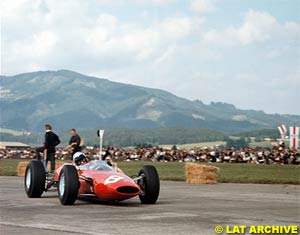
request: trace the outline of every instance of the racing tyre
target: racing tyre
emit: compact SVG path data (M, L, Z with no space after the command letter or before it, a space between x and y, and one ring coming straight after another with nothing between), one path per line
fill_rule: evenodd
M24 182L25 191L28 197L31 198L39 198L43 194L45 187L45 181L46 179L45 170L42 162L38 160L33 160L28 163L25 173Z
M139 176L143 175L144 177L138 181L138 183L142 190L142 192L139 196L141 203L146 204L155 204L158 198L160 189L160 183L159 176L155 167L150 165L145 165L147 166L143 166L139 173Z
M58 193L59 199L62 205L73 205L76 200L78 195L79 183L79 179L78 175L77 170L74 166L70 165L65 165L62 169L60 173L58 185Z

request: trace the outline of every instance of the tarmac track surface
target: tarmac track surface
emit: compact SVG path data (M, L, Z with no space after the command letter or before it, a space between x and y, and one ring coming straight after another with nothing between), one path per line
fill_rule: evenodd
M73 206L62 206L57 197L57 191L48 192L43 194L42 198L34 199L29 199L25 194L23 186L23 177L0 177L0 235L12 234L33 235L58 234L66 235L73 234L150 234L154 235L181 234L185 235L192 234L215 234L214 227L218 225L299 225L300 217L300 186L292 185L227 184L205 185L192 185L181 182L161 182L161 191L158 203L154 205L141 205L138 198L116 203L103 202L91 197L78 199Z

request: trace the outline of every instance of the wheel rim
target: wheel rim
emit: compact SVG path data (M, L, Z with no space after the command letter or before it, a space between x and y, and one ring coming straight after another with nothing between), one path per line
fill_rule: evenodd
M142 191L142 194L140 195L145 195L145 175L143 173L139 176L143 176L143 178L141 178L138 182L139 185Z
M26 174L26 178L25 185L26 183L26 188L29 189L31 184L31 171L29 167Z
M65 177L63 172L60 177L59 184L59 193L61 197L64 195L65 187Z

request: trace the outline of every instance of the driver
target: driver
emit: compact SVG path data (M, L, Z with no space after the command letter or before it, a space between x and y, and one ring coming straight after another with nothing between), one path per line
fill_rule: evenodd
M88 161L88 159L84 153L80 152L76 152L73 156L73 161L77 167L78 166L83 165L87 163Z

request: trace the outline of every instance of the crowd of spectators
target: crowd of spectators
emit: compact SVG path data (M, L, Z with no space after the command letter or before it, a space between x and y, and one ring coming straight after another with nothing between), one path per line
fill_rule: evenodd
M279 148L275 147L272 149L260 149L258 150L250 148L233 149L225 149L195 148L189 150L183 149L169 149L157 147L158 148L119 148L109 147L103 149L102 158L109 158L115 161L137 161L141 160L146 161L169 162L205 162L228 163L241 163L264 164L300 164L300 150L292 150L288 148ZM0 149L0 158L19 159L31 159L35 158L35 149ZM58 148L56 152L56 158L63 160L71 160L71 153L62 148ZM99 148L84 148L83 152L91 159L99 156Z

